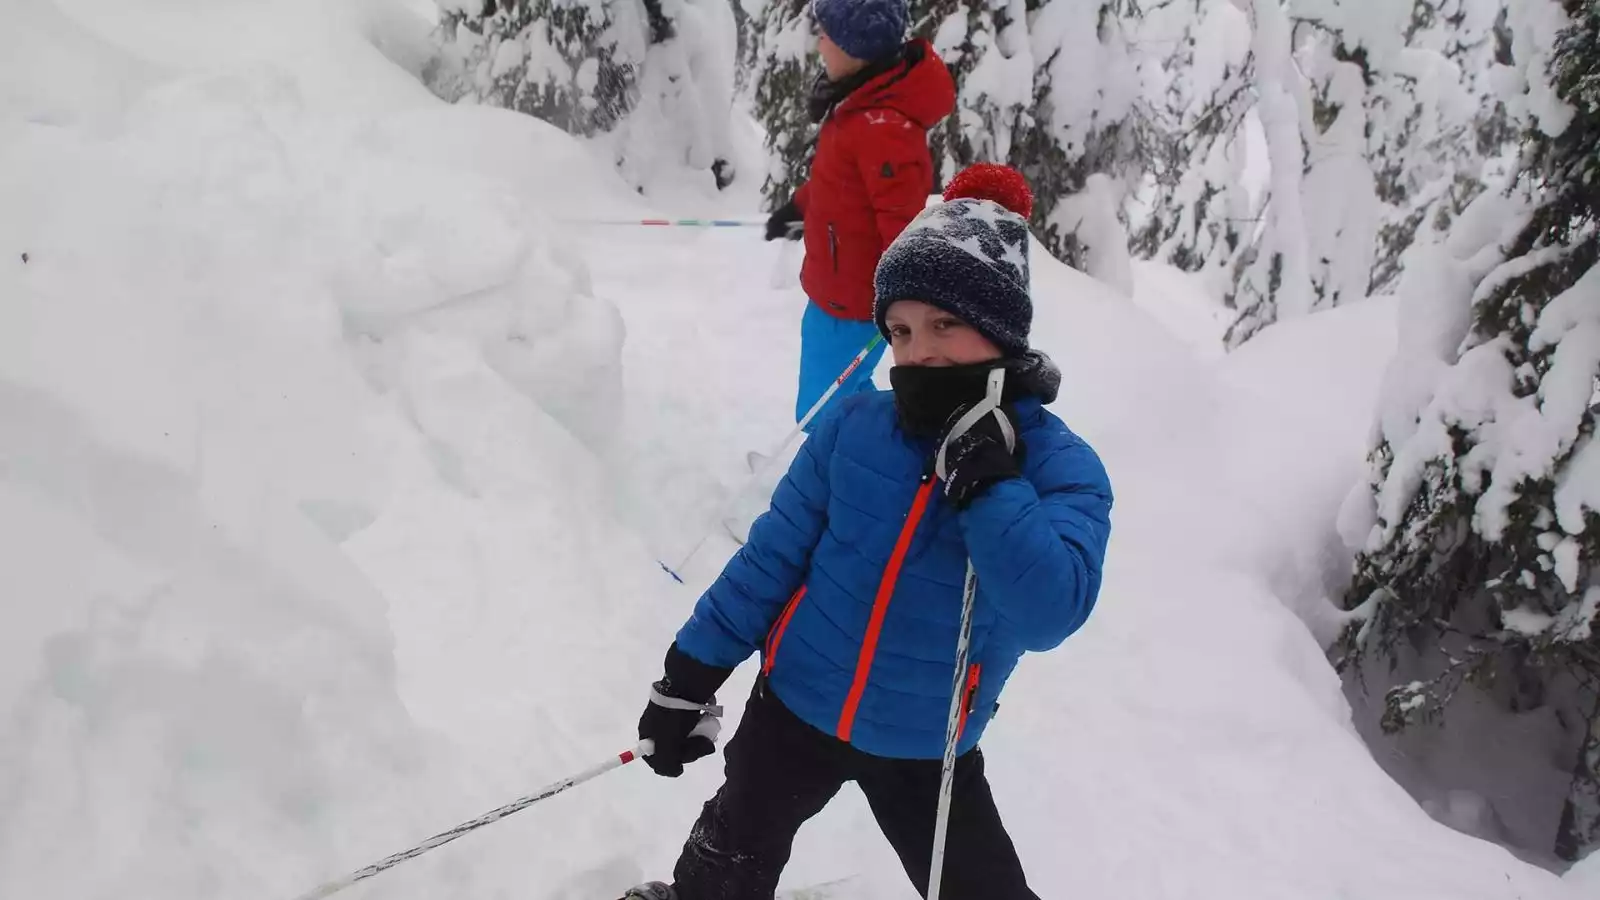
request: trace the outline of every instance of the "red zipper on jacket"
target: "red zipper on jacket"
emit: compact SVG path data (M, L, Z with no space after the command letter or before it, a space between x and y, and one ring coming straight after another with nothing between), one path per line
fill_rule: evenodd
M769 633L766 643L761 675L764 677L770 674L775 660L775 656L781 644L782 639L799 603L806 593L806 588L803 584L794 594L788 602L778 620Z
M859 704L866 688L888 606L894 592L904 560L908 552L916 529L926 510L935 486L934 480L930 477L923 482L916 495L880 582L858 658L852 686L846 698L836 730L836 736L842 741L849 742Z
M981 664L971 664L968 670L961 708L960 707L958 730L958 739L964 732L968 717L973 708L981 678Z

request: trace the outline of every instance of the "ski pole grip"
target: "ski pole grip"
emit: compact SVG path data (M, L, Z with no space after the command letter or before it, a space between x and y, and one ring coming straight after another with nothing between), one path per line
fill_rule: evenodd
M645 739L640 741L636 747L635 752L637 756L653 756L655 748L655 742L649 739Z

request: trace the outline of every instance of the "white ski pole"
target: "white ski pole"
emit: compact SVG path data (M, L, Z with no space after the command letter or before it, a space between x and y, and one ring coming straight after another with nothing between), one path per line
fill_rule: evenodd
M977 586L977 573L969 557L964 584L963 601L955 664L955 670L943 757L928 889L925 900L938 900L941 885L955 765L966 692L972 620ZM990 373L986 399L959 420L938 451L935 468L937 476L942 480L947 478L945 452L947 447L986 415L993 414L998 419L1009 450L1014 449L1016 438L1009 420L1000 409L1005 369L997 368Z
M629 763L639 757L651 755L654 750L654 742L647 740L640 742L635 749L626 751L609 758L605 762L547 786L534 794L524 797L433 837L414 847L395 854L343 877L326 883L294 899L297 900L321 900L333 894L477 829L513 814L535 803L555 795Z
M782 452L795 437L800 434L883 339L881 334L875 333L867 345L859 352L790 432L775 445L770 455L762 456L759 461L752 459L752 477L761 474L761 470ZM680 584L684 581L680 574L681 570L695 555L709 538L712 531L708 529L675 566L670 566L664 561L658 560L658 565ZM718 511L728 504L725 498Z

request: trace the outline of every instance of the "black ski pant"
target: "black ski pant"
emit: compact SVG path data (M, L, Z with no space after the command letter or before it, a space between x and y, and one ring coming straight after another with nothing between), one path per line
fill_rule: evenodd
M847 781L858 783L879 825L920 895L926 897L941 770L940 760L901 760L871 756L804 723L767 690L758 689L748 702L742 722L726 748L726 782L702 810L673 872L678 900L771 900L800 826L823 809ZM982 754L976 747L956 760L941 895L946 900L1039 900L1028 887L1017 853L1000 819L985 775Z

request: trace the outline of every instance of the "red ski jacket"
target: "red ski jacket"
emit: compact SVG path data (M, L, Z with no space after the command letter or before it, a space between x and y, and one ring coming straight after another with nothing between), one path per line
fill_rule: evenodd
M794 200L804 219L805 258L800 281L811 300L836 317L867 321L872 319L874 271L884 250L925 206L934 184L933 162L927 145L927 132L955 109L955 86L951 74L930 43L922 39L909 44L903 63L865 83L838 103L822 123L809 179L797 192Z

